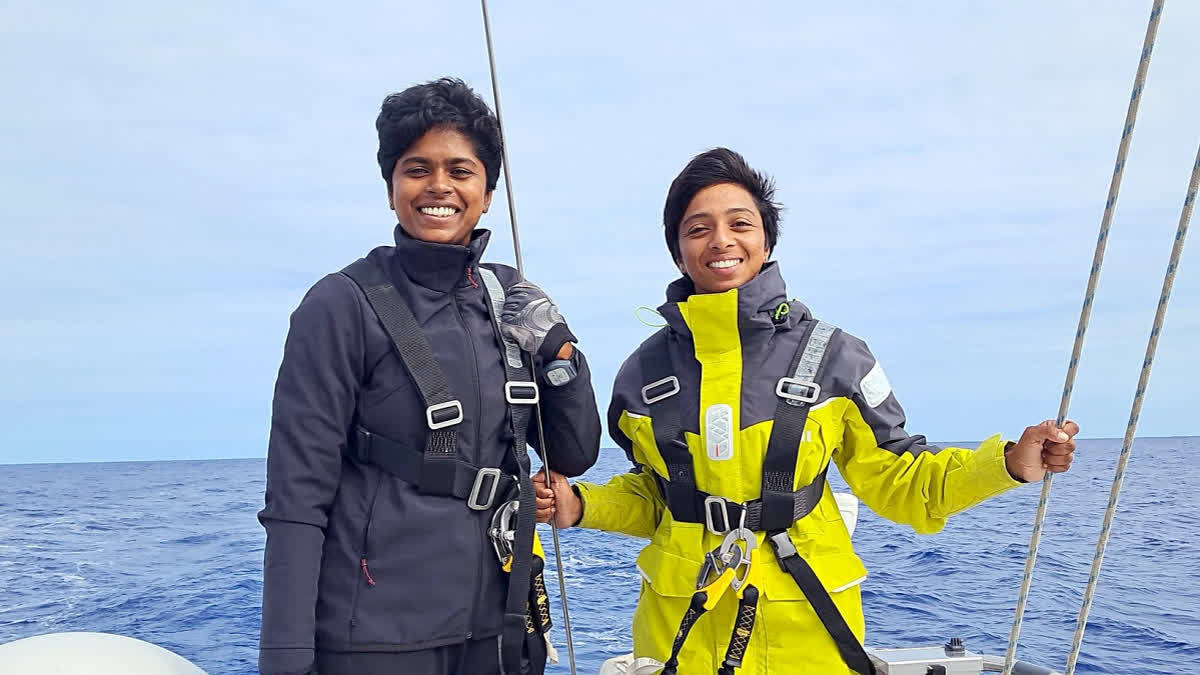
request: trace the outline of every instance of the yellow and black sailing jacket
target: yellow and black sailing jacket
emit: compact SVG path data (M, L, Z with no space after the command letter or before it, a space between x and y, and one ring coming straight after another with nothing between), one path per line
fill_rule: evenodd
M717 294L693 294L690 281L682 279L668 287L668 302L658 309L666 320L674 374L678 378L682 431L690 452L697 490L740 503L760 498L764 458L778 401L776 390L814 319L801 302L789 301L776 263L768 263L757 277L740 288ZM876 513L926 534L940 530L949 516L1019 484L1006 470L1001 437L990 437L975 450L931 447L922 436L906 433L904 414L882 369L863 341L839 330L832 334L816 381L821 391L809 410L796 458L793 490L811 484L832 460L856 496ZM605 485L578 484L585 508L581 526L651 539L636 563L644 581L633 625L635 656L665 660L706 554L722 541L702 523L675 521L659 487L671 477L656 444L643 387L651 383L640 365L649 339L625 361L616 379L608 419L610 433L636 466ZM771 672L847 672L827 632L821 627L798 585L780 567L759 532L762 560L756 578L764 600L742 673ZM832 493L826 485L817 506L788 529L791 540L833 598L859 640L863 639L863 620L856 587L868 574L853 548ZM680 659L680 672L714 672L726 650L737 602L728 597L690 635Z

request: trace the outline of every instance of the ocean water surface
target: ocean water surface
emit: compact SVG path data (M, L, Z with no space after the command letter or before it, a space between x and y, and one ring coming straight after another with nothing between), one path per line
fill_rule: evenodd
M0 643L49 632L86 630L124 634L159 644L183 655L213 675L256 673L264 533L254 517L262 502L265 461L244 460L0 466ZM1080 673L1200 674L1200 480L1200 437L1142 439L1136 443L1079 664ZM862 508L854 543L871 573L863 586L870 646L933 645L958 635L973 652L1004 653L1040 488L1027 485L953 518L941 534L921 537ZM1056 480L1018 656L1061 669L1066 659L1120 445L1118 440L1082 440L1075 468ZM641 545L637 540L591 531L568 530L560 534L579 672L595 673L603 660L630 650L628 626L639 586L634 559ZM607 448L588 478L599 482L628 468L622 452ZM552 568L548 574L556 617L555 637L565 658L556 580ZM565 663L549 672L568 673Z

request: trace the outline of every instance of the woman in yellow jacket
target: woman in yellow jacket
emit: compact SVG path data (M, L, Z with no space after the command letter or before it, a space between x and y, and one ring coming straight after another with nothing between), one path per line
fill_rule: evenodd
M660 310L668 325L642 344L624 363L616 379L608 418L610 434L631 458L635 469L602 485L579 482L573 488L555 474L553 495L540 484L540 519L650 539L636 561L644 581L633 619L634 656L664 664L664 673L872 673L863 649L864 623L858 585L866 576L824 477L831 460L857 496L878 514L927 534L940 530L949 516L1018 485L1070 467L1078 427L1072 421L1057 429L1052 421L1029 427L1015 444L992 436L975 450L929 447L924 437L906 433L904 415L882 369L863 341L813 317L802 303L789 301L777 264L767 261L778 236L779 205L773 202L773 183L732 151L720 148L697 155L671 184L664 211L665 242L684 277L671 284Z

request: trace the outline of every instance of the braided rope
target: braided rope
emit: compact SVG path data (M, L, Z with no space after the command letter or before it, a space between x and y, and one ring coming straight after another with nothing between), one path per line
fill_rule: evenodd
M1128 462L1161 331L1165 318L1179 261L1181 256L1198 187L1200 183L1200 147L1192 171L1162 289L1135 395L1109 499L1078 618L1076 629L1066 667L1066 675L1073 675L1078 658L1088 617L1098 580Z
M1108 236L1124 170L1129 147L1163 7L1164 0L1154 0L1120 142L1109 190L1102 217L1098 239L1059 409L1057 423L1060 427L1065 422L1084 340L1090 318L1095 292L1108 240ZM1034 523L1006 654L1003 675L1011 675L1015 660L1016 651L1038 551L1052 485L1052 474L1048 472L1044 476L1041 494Z

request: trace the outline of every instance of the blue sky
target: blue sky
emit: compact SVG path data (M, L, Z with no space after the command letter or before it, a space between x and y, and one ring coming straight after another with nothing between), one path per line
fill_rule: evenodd
M764 3L736 10L722 3L494 3L492 16L527 274L555 297L592 362L602 406L619 363L649 332L632 314L637 305L658 305L674 271L661 240L659 217L668 182L693 154L725 144L776 177L786 210L777 257L794 296L873 346L909 415L909 429L937 439L977 439L1054 417L1150 3L1122 1L1021 2ZM384 94L442 75L460 75L491 100L482 25L476 3L360 3L336 9L318 3L49 3L8 3L0 9L0 217L5 281L0 294L0 463L264 456L272 387L290 312L311 283L389 239L393 223L375 160L374 117ZM1199 5L1175 1L1164 13L1072 408L1089 438L1122 435L1200 130ZM1186 251L1140 426L1142 435L1200 435L1194 411L1200 335L1200 275L1193 251ZM490 259L514 260L503 195L483 223L495 230Z

